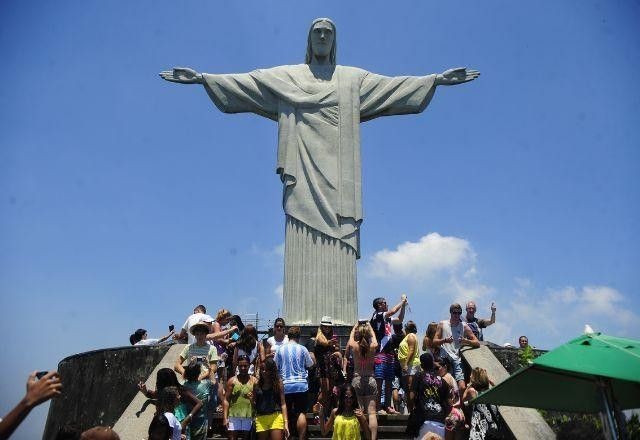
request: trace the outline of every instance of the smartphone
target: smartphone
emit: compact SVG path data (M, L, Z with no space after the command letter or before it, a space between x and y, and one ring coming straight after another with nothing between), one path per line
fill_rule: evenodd
M170 332L174 331L174 327L175 328L173 324L171 325L169 325L169 330Z
M361 325L366 325L366 324L368 320L366 319L361 319L357 322Z
M231 335L231 339L234 341L236 341L240 338L240 334L236 332L235 332Z
M40 371L36 373L36 378L39 380L44 376L49 373L47 372L49 371Z

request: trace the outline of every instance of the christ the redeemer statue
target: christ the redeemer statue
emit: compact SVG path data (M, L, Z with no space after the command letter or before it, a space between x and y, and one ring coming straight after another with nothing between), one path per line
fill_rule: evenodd
M322 315L332 316L336 324L353 324L357 318L356 261L360 256L359 236L362 219L360 138L359 123L382 116L421 113L429 103L438 85L455 85L473 80L479 76L479 71L460 68L422 77L386 77L357 68L336 65L336 27L330 19L322 18L313 21L309 33L305 64L282 66L240 74L215 74L199 73L189 68L177 68L159 73L163 79L184 84L202 84L213 102L224 113L251 112L278 122L277 172L283 183L283 206L286 216L284 290L284 316L289 324L319 324Z

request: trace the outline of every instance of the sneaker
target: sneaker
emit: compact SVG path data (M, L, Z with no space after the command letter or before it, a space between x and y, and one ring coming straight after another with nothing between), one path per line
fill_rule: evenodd
M381 409L377 411L377 414L380 415L387 415L387 412L383 409Z

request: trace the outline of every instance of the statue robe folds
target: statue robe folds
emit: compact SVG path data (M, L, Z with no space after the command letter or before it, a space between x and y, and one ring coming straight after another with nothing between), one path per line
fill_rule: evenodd
M284 185L283 206L286 217L284 304L285 316L289 324L318 324L322 315L330 315L336 324L353 324L357 318L356 273L355 260L360 257L359 230L362 220L361 169L359 123L382 116L418 113L424 110L433 96L435 75L420 77L385 77L356 68L341 66L318 66L304 64L263 69L243 74L203 74L205 89L217 107L224 113L251 112L279 122L277 170Z

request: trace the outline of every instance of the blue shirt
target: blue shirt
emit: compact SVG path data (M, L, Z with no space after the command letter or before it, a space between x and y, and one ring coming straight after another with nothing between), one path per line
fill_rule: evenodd
M307 349L296 342L290 340L288 343L282 345L275 355L275 361L278 367L280 376L283 382L285 394L300 392L304 392L308 390L308 385L307 378L308 374L307 369L313 365L313 361Z

